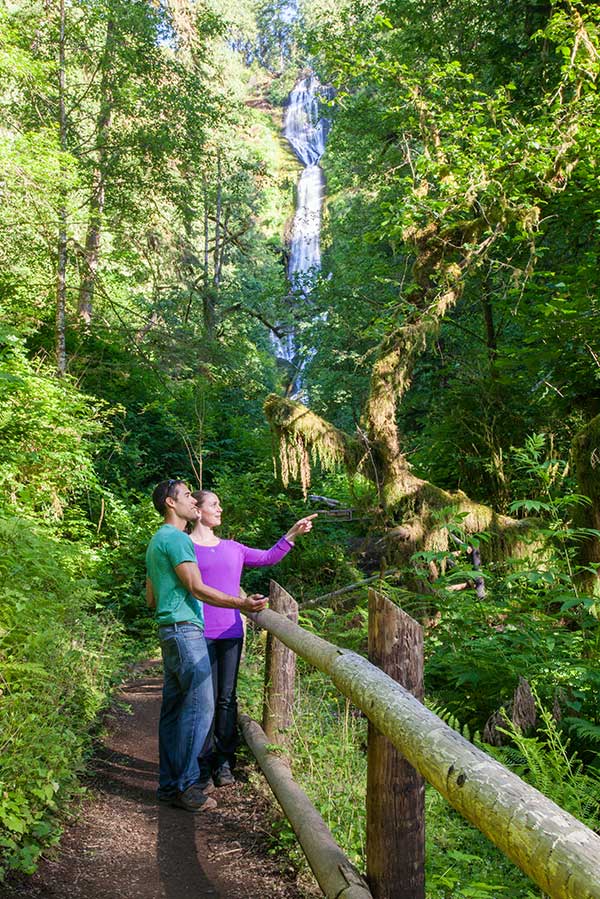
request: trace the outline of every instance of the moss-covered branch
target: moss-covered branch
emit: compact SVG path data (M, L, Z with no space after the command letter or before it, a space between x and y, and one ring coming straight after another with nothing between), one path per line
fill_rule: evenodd
M299 480L306 495L311 479L311 462L318 462L326 471L340 465L353 472L360 466L362 453L359 439L351 437L314 413L301 403L273 394L265 401L265 412L278 441L279 459L282 482L287 486L290 480Z
M389 528L387 532L389 556L408 556L418 549L449 550L448 530L439 514L442 509L464 516L460 524L467 534L489 530L494 540L493 554L495 558L522 553L529 523L499 514L489 507L473 501L463 493L446 491L413 474L401 453L390 467L361 431L354 437L338 429L300 403L271 394L265 405L266 414L277 439L281 472L285 485L292 479L300 480L306 494L310 484L311 464L317 462L328 470L343 466L351 476L359 471L376 485L380 495L387 498L386 515Z

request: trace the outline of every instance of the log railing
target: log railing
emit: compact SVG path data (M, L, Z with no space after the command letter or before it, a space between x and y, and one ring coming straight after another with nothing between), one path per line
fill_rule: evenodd
M371 741L385 738L385 745L369 749L367 848L367 876L374 899L424 899L422 793L419 774L553 899L600 899L600 837L487 754L476 747L427 709L411 691L420 694L419 669L410 670L409 662L417 656L414 641L419 639L419 626L387 600L370 590L370 630L379 633L376 650L370 635L370 655L376 662L388 665L384 656L392 654L392 676L353 651L338 647L298 626L290 618L290 597L272 581L270 600L271 608L251 617L272 637L331 678L341 693L352 701L369 719ZM289 698L281 695L287 689L282 680L267 680L265 704L267 712L280 707L289 710ZM285 735L285 723L270 719L271 741ZM386 860L400 851L402 862L389 865ZM333 892L318 880L326 896L354 894ZM408 690L393 678L405 679ZM275 611L281 604L285 614Z

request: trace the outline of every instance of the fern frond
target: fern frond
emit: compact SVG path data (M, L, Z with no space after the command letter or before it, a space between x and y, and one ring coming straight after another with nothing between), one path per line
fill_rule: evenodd
M563 718L561 723L566 726L569 731L574 734L580 739L600 744L600 726L595 724L587 719L568 716Z

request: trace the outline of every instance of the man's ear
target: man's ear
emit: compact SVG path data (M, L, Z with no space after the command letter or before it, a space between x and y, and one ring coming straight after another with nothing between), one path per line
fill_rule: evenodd
M176 498L169 496L168 495L165 499L165 506L169 506L169 508L173 508L176 501Z

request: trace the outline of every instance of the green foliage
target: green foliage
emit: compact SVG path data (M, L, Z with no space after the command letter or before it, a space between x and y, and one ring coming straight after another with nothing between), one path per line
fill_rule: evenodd
M155 641L154 625L143 601L145 545L158 520L148 496L157 480L175 475L219 490L231 508L230 533L254 544L273 542L304 510L301 501L284 496L273 480L262 401L280 380L270 345L269 324L288 318L283 230L292 209L297 165L280 141L280 112L265 99L274 78L255 62L247 68L243 60L257 40L255 4L149 4L143 0L87 0L66 4L64 66L59 54L59 8L17 1L0 9L1 160L0 396L0 538L6 547L0 567L6 586L0 614L1 721L0 866L31 872L42 846L58 839L61 816L73 797L89 746L89 731L105 701L125 646L130 655ZM67 377L55 377L56 249L63 212L67 231L66 305ZM81 291L91 273L90 322L80 317ZM67 117L61 128L57 84L64 67ZM330 548L331 567L324 566L323 583L342 553ZM318 556L312 549L302 566L306 574Z
M428 687L439 700L472 728L481 730L490 715L510 700L521 676L526 678L539 692L545 702L551 704L558 694L560 706L592 721L597 721L598 712L594 697L597 686L594 619L577 607L554 614L546 609L548 585L545 581L533 583L520 579L517 584L498 579L484 601L476 601L469 592L440 594L436 602L437 610L426 640L426 670Z
M535 431L551 432L558 454L565 458L571 438L598 405L597 248L598 228L593 189L598 148L594 119L597 102L599 4L539 5L465 0L451 5L413 0L380 4L350 0L323 4L307 3L308 42L322 73L338 87L333 126L324 160L328 179L324 271L333 274L315 290L316 308L328 310L328 329L316 322L311 333L316 350L309 376L318 411L344 428L360 420L378 345L424 318L457 278L459 299L442 304L444 312L410 373L412 384L398 412L403 442L417 473L448 489L457 487L503 511L519 494L509 449ZM567 148L563 123L568 118L574 143Z
M103 403L83 394L70 381L57 381L43 364L34 365L27 357L20 341L12 334L0 335L0 459L0 502L5 508L9 506L21 513L26 511L51 521L62 518L71 497L76 493L90 487L95 481L93 461L94 443L103 430L105 408Z
M25 519L0 517L2 601L0 608L0 733L0 876L10 867L30 874L44 845L57 840L60 833L59 809L74 794L89 744L90 729L107 699L109 687L121 660L121 630L113 617L100 612L98 588L90 577L94 563L88 550L80 545L69 546L43 535Z
M427 689L472 735L510 698L520 675L528 677L546 706L556 702L564 713L559 731L521 739L517 764L540 783L549 770L576 792L582 784L591 793L600 731L597 605L578 589L578 545L599 535L571 521L582 494L564 462L572 435L600 408L597 171L597 35L599 4L546 5L496 0L303 3L304 29L292 27L282 2L147 3L143 0L77 0L66 5L66 124L59 125L57 7L18 0L0 9L1 130L0 292L0 533L4 590L0 619L1 690L0 807L2 866L32 871L41 846L57 839L59 818L83 763L91 727L118 664L123 626L129 640L151 641L153 625L142 603L144 547L158 520L147 497L157 480L177 475L218 491L225 506L226 535L266 547L308 509L298 493L286 493L272 477L270 441L261 411L265 396L282 382L270 344L270 326L295 326L311 355L305 378L313 409L350 431L360 422L374 358L382 341L421 315L459 268L457 301L431 330L397 419L416 473L520 515L536 515L538 556L509 570L494 564L490 535L468 538L482 545L486 600L445 589L477 574L460 562L431 586L428 565L447 561L433 550L414 558L409 575L428 585L420 595L401 584L381 588L427 625ZM285 278L285 228L291 214L298 165L280 140L280 103L304 65L297 42L308 42L318 71L338 88L325 163L328 186L324 241L324 275L309 296L291 305ZM353 859L363 858L364 719L311 676L301 687L294 766ZM342 525L323 518L277 569L276 577L301 601L361 579L361 564L376 565L380 538L374 488L327 475L318 490L360 510L358 520ZM428 792L430 897L532 896L512 868L433 794ZM302 624L362 652L366 645L365 589L344 613L329 608L305 613ZM57 239L62 210L67 217L67 378L54 378ZM90 272L94 290L89 323L77 311L79 295ZM251 664L241 680L247 700L256 708L261 690ZM245 588L265 590L269 572L248 572ZM460 516L438 520L464 542ZM435 253L422 252L429 228L438 229ZM561 733L568 733L582 763L567 754Z
M525 736L512 723L507 723L506 730L514 745L499 750L500 758L504 757L514 771L560 806L596 832L600 826L600 774L592 769L584 771L583 764L575 752L570 751L569 742L562 736L558 725L548 710L537 703L541 721L535 736Z

